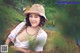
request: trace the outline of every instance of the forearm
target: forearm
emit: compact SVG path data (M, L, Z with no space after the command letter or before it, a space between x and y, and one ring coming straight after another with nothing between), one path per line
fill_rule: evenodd
M28 51L26 50L25 49L14 46L11 46L11 48L15 51L20 51L24 53L26 53Z
M20 51L24 53L43 53L40 51L32 51L21 48L15 46L11 46L12 49L16 51Z
M43 53L40 51L33 51L35 52L31 52L34 53Z
M5 42L5 45L9 45L10 41L11 42L9 38L7 38Z
M40 52L34 52L37 53L42 53Z

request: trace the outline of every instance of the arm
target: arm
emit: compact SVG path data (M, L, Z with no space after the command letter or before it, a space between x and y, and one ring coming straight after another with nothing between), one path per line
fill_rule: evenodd
M45 44L46 44L47 38L47 33L43 32L45 33L41 33L38 37L37 40L37 44L35 50L36 53L43 53L43 49Z
M27 51L25 49L16 47L17 46L10 46L13 50L18 51L20 51L26 53ZM7 38L6 43L5 41L5 45L9 45L11 41L10 42L10 38Z
M36 52L32 52L35 53L43 53L40 51L34 51Z
M11 46L11 48L15 51L20 51L24 53L25 53L29 52L25 49L14 46Z
M5 45L9 45L11 41L9 40L11 39L7 38L5 44Z

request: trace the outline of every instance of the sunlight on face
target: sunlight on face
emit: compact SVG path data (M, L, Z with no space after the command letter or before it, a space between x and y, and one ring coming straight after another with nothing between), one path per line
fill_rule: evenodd
M40 16L38 14L32 13L29 15L29 20L31 24L31 26L35 27L39 25L40 21Z

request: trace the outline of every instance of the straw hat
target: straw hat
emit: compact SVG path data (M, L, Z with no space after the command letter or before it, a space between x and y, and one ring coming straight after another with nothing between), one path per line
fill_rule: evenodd
M47 20L46 16L45 15L45 10L43 6L44 5L37 4L36 4L32 5L32 6L29 10L25 10L24 13L26 15L29 13L34 13L38 14L42 16Z

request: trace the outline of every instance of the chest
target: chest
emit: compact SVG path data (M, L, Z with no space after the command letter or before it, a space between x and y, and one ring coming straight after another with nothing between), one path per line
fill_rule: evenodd
M19 40L19 41L23 42L24 41L33 40L35 37L35 35L33 36L28 35L24 29L20 34L17 35L17 37Z

